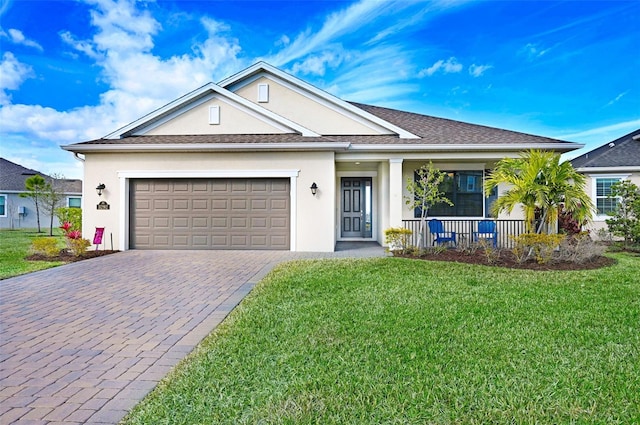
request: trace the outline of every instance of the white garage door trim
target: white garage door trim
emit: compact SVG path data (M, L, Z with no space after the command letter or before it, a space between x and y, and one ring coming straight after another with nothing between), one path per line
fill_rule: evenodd
M168 170L158 170L154 171L144 170L137 170L118 171L118 175L120 187L120 208L119 212L120 232L119 250L124 251L129 249L129 202L130 190L129 179L138 178L290 178L290 200L291 204L290 215L290 251L296 251L296 244L297 236L296 232L297 224L297 180L300 170L206 170L198 171Z

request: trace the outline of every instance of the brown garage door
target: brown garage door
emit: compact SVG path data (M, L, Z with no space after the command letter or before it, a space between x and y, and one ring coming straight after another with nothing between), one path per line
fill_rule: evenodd
M130 247L137 249L290 249L290 189L289 179L136 179L131 181L130 202Z

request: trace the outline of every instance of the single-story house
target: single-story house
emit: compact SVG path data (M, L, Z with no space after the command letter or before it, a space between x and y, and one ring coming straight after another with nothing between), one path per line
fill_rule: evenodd
M617 204L616 200L609 197L611 193L611 185L622 180L628 180L640 187L640 128L630 133L575 158L571 162L575 169L587 176L587 191L590 195L597 210L593 221L588 227L596 237L597 231L607 227L605 221L615 211Z
M84 229L100 227L112 235L116 249L278 249L296 251L334 251L337 241L384 241L384 229L415 219L415 212L406 205L407 180L414 178L414 170L430 161L448 174L451 183L447 193L456 205L435 207L430 214L448 218L480 219L489 216L489 201L483 195L484 176L500 158L518 156L522 151L534 148L564 153L583 146L574 143L381 107L348 102L261 61L216 84L209 83L102 138L62 147L84 160L85 202ZM91 188L104 185L101 196Z
M82 208L82 181L74 179L55 179L45 174L35 170L29 169L0 157L0 228L6 229L25 228L37 228L37 218L35 205L32 199L21 197L20 194L25 193L25 182L30 176L38 175L55 184L56 188L62 193L63 197L60 207ZM40 221L42 228L47 228L50 223L50 215L40 209ZM54 226L59 226L58 220L54 216Z

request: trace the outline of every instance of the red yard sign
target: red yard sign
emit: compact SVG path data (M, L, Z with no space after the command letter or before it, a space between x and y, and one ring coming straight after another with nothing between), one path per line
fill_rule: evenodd
M99 245L102 243L102 239L104 232L104 227L100 228L101 227L96 227L95 236L94 234L93 243L95 245Z

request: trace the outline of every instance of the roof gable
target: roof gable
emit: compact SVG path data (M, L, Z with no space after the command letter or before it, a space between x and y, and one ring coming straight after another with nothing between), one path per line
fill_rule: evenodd
M640 167L640 128L630 133L575 158L571 162L575 168L617 168Z
M270 83L283 92L275 102L262 102L261 106L302 123L324 135L396 135L401 138L414 139L419 137L403 128L385 120L360 108L353 104L338 98L298 78L284 72L264 62L258 62L252 66L220 82L220 86L239 94L250 100L255 97L248 94L248 88L255 92L255 87L259 82Z
M117 139L130 136L139 136L149 134L167 134L160 129L166 125L170 128L180 127L180 122L175 125L168 125L169 121L184 119L184 115L214 99L219 103L223 103L226 107L242 113L249 122L257 123L259 120L265 126L278 130L272 132L287 133L297 133L305 136L316 137L318 134L288 119L261 107L213 83L209 83L193 91L106 136L105 139ZM215 131L203 134L216 134Z

